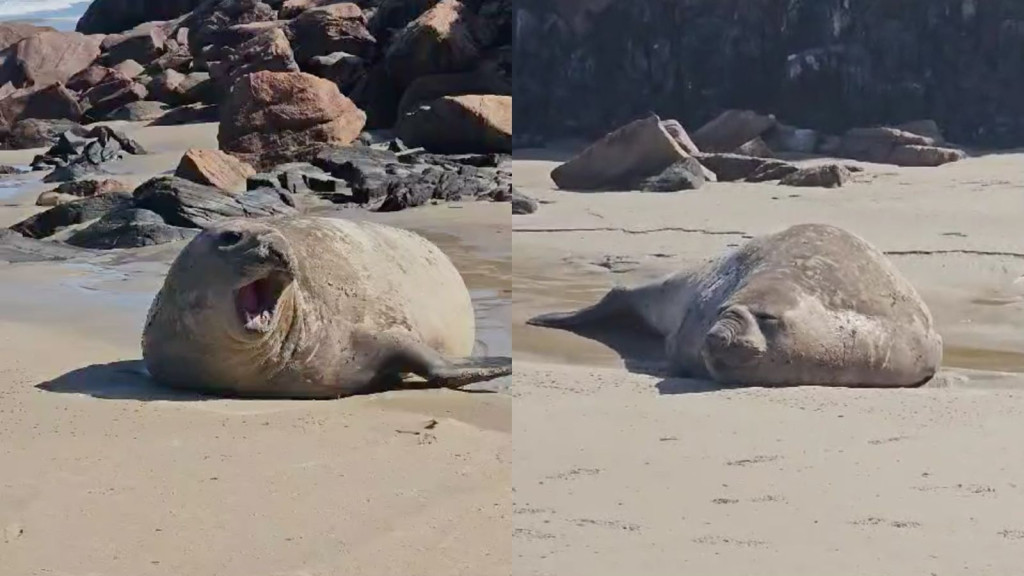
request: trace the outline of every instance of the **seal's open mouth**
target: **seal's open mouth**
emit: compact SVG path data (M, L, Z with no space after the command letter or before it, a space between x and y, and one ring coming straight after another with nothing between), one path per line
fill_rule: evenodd
M266 332L271 328L281 295L291 280L286 274L275 272L266 277L258 279L239 288L236 293L236 304L240 319L245 329L258 332Z

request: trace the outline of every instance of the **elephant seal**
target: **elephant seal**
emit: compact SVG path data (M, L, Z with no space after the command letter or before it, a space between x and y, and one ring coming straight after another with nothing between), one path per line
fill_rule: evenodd
M864 240L844 230L829 225L805 224L757 238L704 266L635 288L615 288L596 304L576 312L540 315L527 322L531 325L576 330L595 327L616 330L645 327L664 339L670 374L713 381L728 386L790 386L809 385L863 387L907 387L925 384L938 370L942 356L942 338L934 331L931 313L911 284L900 274L886 256Z
M196 236L176 258L150 309L142 337L143 361L154 380L167 386L238 397L333 398L394 387L404 375L414 374L426 379L426 386L456 388L511 373L511 358L471 358L475 334L474 312L466 284L450 260L434 244L411 232L378 224L335 219L291 216L220 221Z

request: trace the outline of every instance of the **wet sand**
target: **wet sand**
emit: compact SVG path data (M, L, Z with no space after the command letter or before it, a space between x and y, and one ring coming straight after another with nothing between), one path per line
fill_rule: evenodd
M513 290L512 323L516 432L514 439L515 533L523 575L712 574L1017 574L1024 549L1024 521L1014 512L1024 500L1019 439L1024 432L1024 244L1019 225L1024 218L1024 154L994 154L939 168L915 169L867 164L854 182L838 190L788 188L770 184L710 184L698 191L673 194L579 193L555 191L547 174L572 151L568 148L523 151L512 167L518 187L543 202L538 214L513 217ZM824 222L848 228L886 251L927 300L946 344L943 376L920 390L772 389L718 390L706 383L649 376L626 370L621 356L601 344L564 332L524 326L525 320L538 313L574 309L597 300L613 285L641 283L712 257L750 237L806 222Z
M501 575L509 573L511 488L508 470L512 407L501 379L484 386L498 393L471 394L449 391L405 391L327 402L222 400L177 393L156 387L140 372L139 335L149 304L180 244L83 256L68 262L0 263L0 471L0 574L245 574L380 574ZM424 233L446 251L466 278L478 311L478 351L508 356L511 346L507 330L509 290L501 271L507 258L508 204L468 203L454 206L435 206L393 215L369 215L356 210L335 211L334 216L377 219ZM114 168L133 183L173 169L186 146L215 147L216 125L152 128L122 125L154 154L126 159ZM26 182L0 190L0 225L9 225L36 211L34 197L51 185ZM0 153L0 163L26 164L37 151Z

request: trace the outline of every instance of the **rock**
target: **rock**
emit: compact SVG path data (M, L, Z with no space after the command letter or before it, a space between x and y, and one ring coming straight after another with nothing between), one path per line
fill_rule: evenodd
M159 2L151 0L94 0L89 6L84 15L79 19L76 30L86 34L108 34L121 32L147 22L173 20L199 7L207 0L160 0Z
M179 106L197 103L213 103L217 98L217 90L209 73L195 72L186 75L173 70L166 70L151 81L148 86L150 98L174 106Z
M935 146L942 146L945 142L942 132L935 120L926 119L903 123L895 127L896 129L918 135L926 138L932 141Z
M148 64L163 54L166 48L167 39L167 32L161 27L147 24L136 28L124 34L106 36L100 47L104 53L100 61L111 68L128 60Z
M686 153L692 155L700 153L700 150L690 137L683 126L676 120L665 120L660 123L664 129Z
M19 41L0 54L0 85L8 83L17 88L36 86L46 86L56 83L65 83L73 76L90 65L100 54L100 44L102 38L70 32L43 31Z
M819 141L819 134L814 130L797 128L779 123L766 133L766 143L769 149L784 152L811 154L816 151Z
M146 69L146 68L134 60L127 60L114 66L112 69L116 72L127 78L135 79L142 75Z
M385 60L388 73L401 86L408 86L417 78L429 75L468 71L480 60L480 54L471 33L471 29L464 15L465 7L459 0L442 0L396 34L386 52Z
M293 19L309 9L331 4L339 3L342 0L285 0L282 5L279 11L279 17L283 19Z
M659 117L652 115L623 126L591 145L578 155L552 171L551 176L557 186L564 190L628 189L640 180L660 173L673 164L688 156L662 126Z
M472 72L423 76L412 82L403 94L398 105L398 118L416 110L419 106L428 104L440 98L447 96L476 95L486 94L512 96L512 86L510 82L498 75L485 70L481 70Z
M0 176L19 175L25 172L13 166L7 165L0 165Z
M134 81L128 80L128 83L109 95L94 101L91 107L84 112L83 119L92 122L110 120L110 115L117 110L126 106L146 99L148 92L145 87ZM95 91L102 89L106 85L101 85L89 91L87 97Z
M642 180L637 184L637 189L647 192L673 192L699 189L705 182L703 167L694 157L687 157L674 163L660 173Z
M299 68L295 61L290 42L283 31L277 28L272 28L228 52L225 58L219 65L210 67L211 78L222 86L222 91L226 92L232 86L245 76L257 72L297 72Z
M228 191L242 191L246 189L247 178L256 174L252 167L230 155L219 150L206 150L193 148L186 151L175 172L175 176L194 182Z
M46 154L39 157L33 162L33 167L39 169L48 166L57 166L54 170L42 180L46 182L63 182L81 179L93 175L110 174L104 164L121 158L123 152L135 155L147 153L142 146L123 134L105 126L93 128L82 137L72 133L64 133L59 137L57 142Z
M167 105L161 102L149 101L136 101L128 104L106 115L106 120L121 121L130 121L134 122L143 121L151 121L162 117L167 113L168 109Z
M711 153L727 153L736 152L738 148L760 136L776 125L774 116L762 115L750 110L727 110L703 126L693 134L693 140L701 151Z
M351 98L367 115L366 129L389 129L394 126L397 116L397 110L403 91L389 74L384 66L378 65L370 68L351 91Z
M376 41L366 28L367 20L361 9L355 3L343 2L321 7L308 9L295 18L288 26L288 36L294 51L296 61L303 65L316 56L330 54L336 52L345 52L363 58L372 58L376 49Z
M932 146L914 145L901 145L894 147L887 160L888 163L906 167L934 167L964 159L966 155L962 150Z
M82 230L76 232L67 239L68 244L83 248L104 250L133 248L161 244L190 239L199 233L197 229L177 227L166 224L160 216L149 210L126 208L109 213Z
M422 147L432 152L450 154L477 152L510 152L512 133L512 97L496 95L465 95L443 97L400 118L395 131L408 146Z
M748 176L744 180L751 183L757 183L783 179L783 178L799 171L798 167L794 165L785 163L765 163L758 167Z
M511 176L508 172L433 158L434 164L416 163L417 158L408 156L401 158L391 151L359 146L333 148L322 151L313 162L315 166L329 173L332 177L345 181L351 190L350 202L369 204L382 201L378 209L382 211L393 211L421 205L431 200L455 200L466 197L472 198L489 197L511 186Z
M179 107L171 110L160 118L153 121L150 125L155 126L168 126L201 123L207 123L219 121L219 107L214 105L200 105L198 104Z
M4 50L23 39L34 35L44 31L55 32L56 30L50 27L41 27L26 23L18 22L6 22L0 22L0 51Z
M79 197L68 194L62 194L52 190L43 192L38 196L35 205L43 207L51 207L79 200Z
M85 134L87 130L74 121L56 119L52 120L26 119L17 122L9 129L0 129L0 148L15 150L37 148L52 146L58 139L60 135L66 132Z
M63 183L51 192L64 196L71 196L77 198L91 197L96 195L113 193L118 192L131 192L130 186L118 180L108 179L103 180L81 180Z
M242 78L236 83L224 105L218 140L221 149L232 154L259 169L264 169L277 164L310 158L326 147L351 144L363 128L367 117L329 81L304 73L259 72Z
M536 213L539 208L539 203L535 199L524 194L511 187L511 193L512 215L524 215Z
M874 127L870 128L857 128L851 129L844 134L837 153L843 157L863 161L879 163L887 162L894 149L898 146L906 145L925 146L934 146L934 141L928 138L911 133L888 127Z
M343 94L351 92L358 82L366 73L366 60L357 56L343 52L337 52L324 56L314 56L307 64L308 71L315 75L329 80L337 84Z
M294 214L295 210L285 199L287 195L273 190L263 189L244 192L240 194L229 194L217 189L174 177L161 176L147 181L134 191L135 207L158 213L167 224L187 228L203 228L221 219L233 217L255 217Z
M750 141L745 143L737 148L734 152L737 154L762 158L771 158L775 157L775 153L764 141L760 136Z
M40 239L49 237L63 228L99 218L113 210L130 206L132 202L132 195L125 193L116 192L81 199L56 206L11 226L11 229L28 238Z
M700 163L715 173L719 182L730 182L744 180L759 174L764 174L771 171L786 171L792 165L783 161L771 159L767 159L728 153L715 153L713 154L702 154L696 157Z
M783 178L779 184L788 186L833 188L843 186L852 174L842 165L831 163L803 168Z
M113 77L125 77L125 76L108 67L97 65L91 65L72 76L66 84L66 88L75 92L85 92L109 80Z
M0 261L16 263L25 262L60 261L82 255L83 250L54 242L27 238L16 232L8 229L0 229Z
M231 38L231 33L243 26L277 20L277 12L266 3L256 0L222 0L207 2L192 12L182 25L189 29L188 40L189 48L194 55L199 55L206 46L236 46L240 43ZM226 30L229 34L225 35Z
M76 97L60 83L55 83L40 89L30 89L16 93L0 101L0 115L6 123L14 123L20 120L31 118L45 120L65 120L78 121L82 116L83 110Z

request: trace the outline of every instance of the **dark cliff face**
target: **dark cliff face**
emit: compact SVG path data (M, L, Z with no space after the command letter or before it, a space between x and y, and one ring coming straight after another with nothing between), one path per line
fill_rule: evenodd
M1024 0L609 0L556 0L541 2L523 0L519 5L516 26L516 91L514 95L515 134L520 143L537 136L594 136L651 111L694 129L725 108L747 108L776 115L785 123L835 133L854 127L933 118L953 141L984 146L1024 146Z

